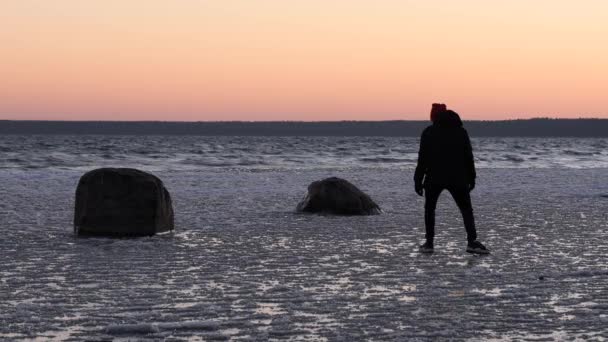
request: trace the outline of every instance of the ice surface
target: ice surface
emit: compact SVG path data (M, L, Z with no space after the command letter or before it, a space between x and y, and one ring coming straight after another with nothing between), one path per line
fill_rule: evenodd
M371 340L469 340L608 339L608 198L608 169L481 169L473 198L480 239L493 251L490 256L478 257L465 253L465 237L459 213L447 194L443 194L438 205L436 254L422 255L415 251L423 236L422 199L413 193L412 169L362 168L358 169L290 170L217 170L157 172L175 199L176 233L136 239L76 238L72 232L73 199L80 171L51 169L41 170L0 169L0 230L0 340L40 339L71 340L321 340L336 341ZM339 217L296 214L294 209L310 182L330 176L345 177L373 197L384 210L383 215L367 217Z

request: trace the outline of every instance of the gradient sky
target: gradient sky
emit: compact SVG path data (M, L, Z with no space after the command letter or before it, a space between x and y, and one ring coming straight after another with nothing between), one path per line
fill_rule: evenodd
M345 120L426 119L432 101L445 102L467 119L498 119L534 117L608 117L608 0L521 0L499 1L477 0L169 0L1 0L0 5L0 119L135 120Z

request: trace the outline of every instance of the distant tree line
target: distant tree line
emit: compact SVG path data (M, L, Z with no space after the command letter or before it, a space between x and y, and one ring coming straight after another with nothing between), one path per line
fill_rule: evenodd
M96 135L194 135L209 136L213 135L234 136L394 136L417 137L425 127L429 125L429 121L348 121L326 122L137 122L89 121L5 121L0 121L0 134L15 134ZM541 118L537 119L493 121L465 121L465 127L472 136L490 136L503 137L508 136L531 137L608 137L608 119L556 119Z

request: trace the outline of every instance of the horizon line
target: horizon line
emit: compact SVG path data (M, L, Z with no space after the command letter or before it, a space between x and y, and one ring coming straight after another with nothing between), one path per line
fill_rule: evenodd
M431 121L428 119L415 119L411 120L403 119L371 120L321 120L317 121L295 120L227 120L220 121L218 120L210 121L173 121L169 120L165 121L161 120L47 120L25 119L0 119L0 123L8 121L15 122L61 122L68 123L72 122L77 123L333 123L358 122L362 123L385 122L422 122ZM463 119L464 122L496 122L519 121L546 120L608 120L608 117L574 117L570 118L558 117L533 117L529 118L497 119L496 120L488 119L473 119L471 120Z

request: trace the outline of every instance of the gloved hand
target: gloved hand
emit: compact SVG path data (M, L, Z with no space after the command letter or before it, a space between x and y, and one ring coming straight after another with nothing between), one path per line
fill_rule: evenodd
M476 183L475 185L475 180L472 180L468 185L469 191L472 191L475 187Z
M422 182L415 182L415 191L419 196L423 196L423 186Z

